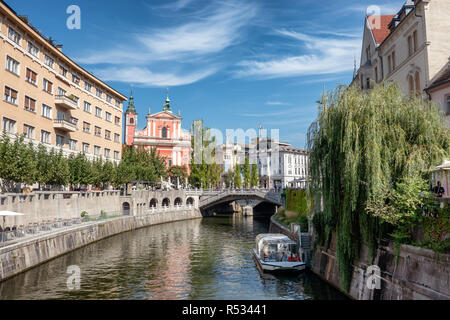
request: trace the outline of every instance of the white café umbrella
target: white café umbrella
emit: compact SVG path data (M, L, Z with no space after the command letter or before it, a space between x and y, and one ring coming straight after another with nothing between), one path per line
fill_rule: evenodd
M0 216L3 216L3 229L4 231L4 227L6 219L7 216L11 217L12 216L24 216L24 214L10 211L0 211Z

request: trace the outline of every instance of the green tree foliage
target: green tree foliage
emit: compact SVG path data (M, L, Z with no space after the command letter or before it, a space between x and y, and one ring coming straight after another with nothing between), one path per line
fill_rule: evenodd
M305 217L309 215L313 206L312 200L309 194L306 190L299 190L287 189L286 196L286 209L300 214L300 215Z
M178 180L180 184L185 182L185 181L188 176L187 167L185 166L172 166L168 171L168 175L171 177L172 181L172 183L176 183L178 178Z
M69 184L70 178L70 172L67 160L64 156L62 149L57 153L53 148L50 153L50 179L47 183L53 186L64 186Z
M324 238L330 240L330 232L336 232L337 256L341 281L345 288L349 289L353 269L352 264L358 256L360 244L364 241L374 253L384 222L392 223L395 228L421 205L418 195L425 187L420 183L410 185L419 178L428 179L429 171L433 166L438 165L449 152L450 136L444 117L435 107L424 105L422 97L406 98L395 84L381 84L371 91L363 92L356 87L339 87L320 102L318 119L311 125L308 134L308 147L311 151L310 159L311 191L320 190L324 201L323 217L315 219L323 226Z
M41 186L45 186L46 185L50 182L51 178L51 165L50 156L45 146L39 143L36 156L37 162L37 181Z
M41 144L36 148L31 144L24 144L24 137L18 137L12 142L8 135L3 134L0 141L0 178L2 182L2 187L6 192L15 189L15 183L32 184L38 182L41 186L51 186L58 187L70 184L73 187L86 186L91 184L98 187L105 187L109 184L119 187L132 180L159 181L161 177L166 177L165 162L153 149L150 153L141 148L124 147L122 162L118 165L98 158L91 162L84 154L72 155L65 157L61 149L48 151L46 147Z
M241 188L242 186L242 181L241 174L242 176L241 167L239 164L236 164L234 171L234 187L237 188Z
M165 161L160 155L159 156L154 148L149 152L142 147L138 148L128 146L124 146L122 158L122 162L119 166L120 173L116 177L116 183L120 180L127 182L134 180L156 182L167 175Z
M245 159L244 169L243 167L244 175L244 184L243 184L245 188L249 188L250 186L251 175L251 171L250 166L249 159L247 156Z
M257 164L252 164L251 171L251 182L250 180L251 187L255 187L259 186L259 179L258 168Z
M70 175L70 184L77 187L82 186L86 186L92 183L92 164L86 157L83 153L80 153L75 156L71 154L68 158L69 169Z
M222 172L222 168L213 160L215 155L215 148L216 142L215 137L210 137L208 129L203 127L203 121L194 121L192 127L192 131L201 136L201 147L195 145L195 136L192 137L191 144L192 148L191 163L190 167L191 171L189 178L189 183L193 186L198 188L202 187L204 188L215 187L219 185ZM198 156L196 156L196 152L200 152Z

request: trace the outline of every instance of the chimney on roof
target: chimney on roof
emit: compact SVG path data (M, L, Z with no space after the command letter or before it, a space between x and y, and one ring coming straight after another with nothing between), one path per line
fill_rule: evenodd
M20 19L27 24L29 24L29 21L28 16L21 15L17 17L19 17L19 19Z
M55 47L60 51L62 52L63 50L63 45L61 44L57 44Z

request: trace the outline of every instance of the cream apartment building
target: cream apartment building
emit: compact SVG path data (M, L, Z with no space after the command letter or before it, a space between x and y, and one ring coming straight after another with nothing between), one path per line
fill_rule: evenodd
M2 93L0 104L0 115L3 130L11 136L24 135L26 140L52 148L62 149L65 155L82 152L91 160L101 156L112 161L121 160L122 140L123 103L127 98L76 64L62 52L62 46L56 45L28 23L28 18L18 15L1 0L0 5L0 86Z
M374 15L366 17L365 22L360 68L355 75L354 80L363 89L372 89L374 84L384 80L396 82L406 95L415 94L422 94L425 99L432 99L423 91L441 76L443 68L447 65L450 55L450 21L448 17L450 13L450 0L407 0L398 13L394 15Z

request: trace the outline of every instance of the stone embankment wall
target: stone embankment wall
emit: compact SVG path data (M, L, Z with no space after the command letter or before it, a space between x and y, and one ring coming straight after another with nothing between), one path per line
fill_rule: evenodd
M92 243L120 233L129 231L148 226L165 223L191 219L201 218L202 216L198 209L192 208L176 211L158 212L140 216L132 216L116 218L109 220L88 223L49 234L34 237L15 244L0 248L0 281L4 280L52 259Z
M450 254L436 254L431 250L405 245L401 246L397 263L393 243L380 247L377 251L373 263L369 260L368 247L362 246L359 260L355 263L352 278L350 292L345 292L339 281L339 273L336 255L336 243L333 235L329 249L318 246L313 250L310 270L317 275L353 299L364 300L422 300L429 299L450 300ZM372 273L368 274L368 268L372 265L379 266L381 273L380 289L370 289L366 282ZM298 235L293 234L290 230L281 225L272 221L270 228L271 232L278 232L287 235L297 241Z
M148 213L151 208L157 210L165 208L171 210L183 208L188 206L198 208L199 199L199 195L187 195L185 190L157 191L141 190L143 191L133 191L131 195L127 196L121 196L119 191L61 192L38 192L26 195L20 194L0 194L0 211L11 211L25 214L24 216L12 217L6 217L5 222L5 227L13 228L22 225L26 226L31 223L40 223L46 220L79 218L84 210L91 216L97 216L103 211L109 214L144 215Z
M81 212L86 211L91 215L99 215L102 210L109 213L122 211L122 201L124 197L120 197L120 191L100 191L98 192L38 192L26 195L20 194L0 194L0 211L11 211L26 214L21 217L6 217L5 226L10 228L31 223L39 223L44 220L80 218Z

